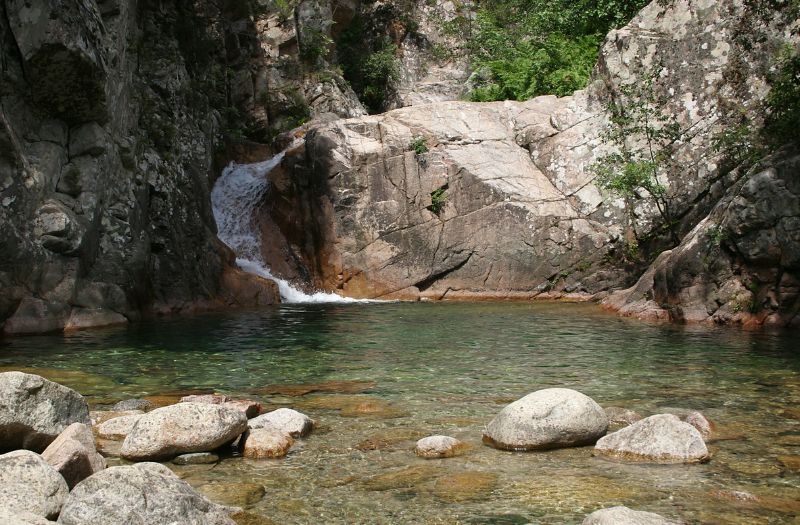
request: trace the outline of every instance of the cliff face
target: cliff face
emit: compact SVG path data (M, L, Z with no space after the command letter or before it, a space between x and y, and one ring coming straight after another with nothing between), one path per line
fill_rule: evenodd
M0 49L2 53L2 82L0 90L0 310L0 323L6 333L36 332L124 322L148 311L180 311L231 304L271 303L277 296L272 283L243 274L232 267L232 253L217 240L208 197L209 183L222 120L208 92L197 92L200 83L198 50L187 47L196 35L187 35L182 20L188 14L173 2L68 0L52 1L7 0L0 5Z
M699 224L710 224L708 217L729 201L758 201L748 181L760 178L740 164L744 145L719 146L744 126L756 133L762 124L770 70L784 45L797 45L796 20L757 2L719 2L708 0L653 2L623 29L608 34L589 89L566 98L540 97L524 103L490 103L438 102L315 127L307 135L305 149L288 156L282 169L273 174L274 189L263 217L265 237L286 248L266 255L287 277L311 278L315 285L361 297L526 297L580 292L598 299L626 284L633 284L646 268L647 258L672 245L691 242ZM771 235L761 230L788 232L787 226L754 213L726 216L720 247L728 263L681 279L686 266L676 255L658 257L662 275L672 275L648 295L618 295L608 304L636 315L653 317L654 305L662 312L655 317L743 322L742 316L714 315L723 304L733 308L727 289L748 289L737 273L757 276L763 318L786 324L797 314L792 257L754 257L739 245L758 236L762 252ZM619 150L608 138L615 130L608 108L611 103L623 108L645 107L653 111L652 129L674 129L667 166L659 175L669 207L668 222L655 201L642 190L623 199L597 187L592 164ZM629 151L649 147L642 129L632 130L620 140ZM714 283L700 300L696 285L699 281ZM625 308L645 297L653 301L648 308ZM689 301L690 316L668 305ZM761 188L756 193L767 196L781 193ZM784 162L776 173L792 171ZM787 217L797 220L790 206ZM771 268L764 274L755 266Z

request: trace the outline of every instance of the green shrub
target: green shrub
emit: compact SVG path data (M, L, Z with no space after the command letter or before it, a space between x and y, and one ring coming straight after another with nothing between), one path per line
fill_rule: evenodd
M771 90L767 98L768 116L765 126L764 132L766 140L774 146L779 146L789 142L798 142L798 130L800 130L800 53L788 46L780 56L778 63L778 73L770 80Z
M447 195L446 193L447 189L447 185L446 185L435 190L431 193L431 205L426 208L434 213L439 214L443 208L445 204Z
M415 152L416 155L419 156L423 155L429 151L425 137L421 136L418 136L413 138L409 145L409 149Z

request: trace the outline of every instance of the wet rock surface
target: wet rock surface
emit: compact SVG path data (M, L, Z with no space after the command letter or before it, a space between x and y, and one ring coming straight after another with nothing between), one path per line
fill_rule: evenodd
M414 451L417 456L429 459L454 457L462 454L467 450L467 445L459 440L448 436L438 435L426 437L417 441Z
M279 458L286 455L294 442L293 438L286 432L280 429L269 426L249 430L243 438L244 442L240 447L245 458L255 459L274 458Z

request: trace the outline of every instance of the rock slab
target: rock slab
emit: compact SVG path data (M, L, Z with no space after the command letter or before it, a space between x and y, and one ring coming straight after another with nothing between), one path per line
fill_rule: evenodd
M593 444L608 430L608 419L604 411L597 403L587 396L574 390L561 388L550 388L534 392L506 406L488 425L483 437L483 443L504 450L534 450L560 448Z
M89 476L106 468L106 461L101 455L97 453L95 440L91 430L88 426L81 423L73 423L53 441L42 454L43 459L55 468L63 477L71 489L78 483Z
M52 382L40 376L18 372L0 372L0 452L24 448L40 453L70 424L77 422L86 424L90 423L88 405L82 396L73 390L57 383Z
M123 458L136 461L167 459L180 454L211 451L234 440L247 429L247 418L241 411L229 409L218 405L194 403L178 403L178 404L156 409L141 417L124 440L120 453Z
M68 488L67 484L60 474L40 456L33 452L25 450L18 450L0 456L0 501L8 510L26 512L50 519L57 517L68 494Z
M167 467L156 463L142 463L134 465L109 468L83 481L70 494L58 519L58 523L69 525L116 525L124 523L145 524L193 523L207 525L234 525L227 508L214 504L172 473Z
M671 521L657 514L643 511L636 511L623 506L618 506L599 510L592 513L583 520L582 525L681 525L682 522Z
M595 446L595 454L629 460L662 463L697 463L709 460L709 453L702 436L696 428L672 414L658 414L644 419L600 439Z

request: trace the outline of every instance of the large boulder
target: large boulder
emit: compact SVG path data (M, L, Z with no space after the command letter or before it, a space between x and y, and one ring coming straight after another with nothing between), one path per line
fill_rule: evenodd
M18 372L0 372L0 452L22 448L41 452L70 424L77 422L86 424L90 423L88 405L82 396L73 390L57 383L52 382L40 376Z
M106 460L97 452L94 437L90 428L82 423L73 423L49 445L42 454L43 459L55 468L64 478L71 489L79 482L97 472L106 468Z
M295 438L300 437L304 437L310 433L314 425L314 421L303 413L287 408L281 408L256 417L248 422L249 429L255 429L268 427L272 427L282 431L290 435Z
M561 388L549 388L532 393L506 406L488 425L483 437L484 443L499 449L510 450L528 450L549 449L594 444L608 429L608 419L604 411L594 400L583 394L574 390Z
M581 525L681 525L682 522L671 521L657 514L643 511L636 511L623 506L617 506L599 510L592 513L585 518Z
M215 404L180 403L157 409L141 417L127 436L120 451L123 458L136 461L166 459L185 453L210 451L234 440L247 429L247 418L241 411L230 409Z
M595 446L595 454L629 460L662 463L694 463L703 462L709 459L709 452L699 431L691 425L682 421L674 414L658 414L644 419L600 439Z
M58 472L36 453L24 449L0 455L0 501L9 511L22 511L27 512L50 519L57 517L67 496L69 490L66 482Z
M214 504L194 490L191 486L181 480L166 467L155 463L142 463L130 466L112 467L94 475L80 483L70 494L58 519L58 523L72 525L164 524L177 523L193 523L207 525L235 525L229 515L230 509Z

